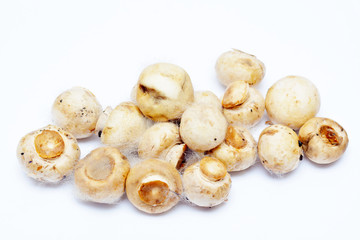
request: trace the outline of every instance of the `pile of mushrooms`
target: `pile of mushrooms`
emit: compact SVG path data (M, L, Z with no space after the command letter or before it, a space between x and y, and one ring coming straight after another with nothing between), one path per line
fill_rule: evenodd
M224 52L218 59L215 68L218 79L226 88L220 100L212 91L194 92L191 80L186 71L180 67L169 63L158 63L145 67L131 93L133 101L119 103L115 108L109 107L103 109L95 95L85 88L75 87L63 92L55 99L52 109L53 125L49 125L25 135L18 144L17 156L27 175L39 181L49 183L57 183L73 173L73 180L77 195L81 200L110 204L118 203L121 197L125 192L129 201L139 210L152 214L167 212L181 200L202 207L213 207L226 201L231 187L231 172L243 171L251 167L259 159L264 168L272 174L279 176L289 173L297 168L304 155L310 160L318 164L328 164L340 159L348 146L348 137L345 129L336 122L328 118L316 117L320 107L320 95L314 84L305 78L297 76L288 76L277 81L270 87L265 98L255 87L265 76L265 65L254 56L238 50ZM80 149L77 139L87 138L95 133L103 144L80 159ZM272 123L262 131L257 143L251 133L251 127L255 126L263 118L265 110Z

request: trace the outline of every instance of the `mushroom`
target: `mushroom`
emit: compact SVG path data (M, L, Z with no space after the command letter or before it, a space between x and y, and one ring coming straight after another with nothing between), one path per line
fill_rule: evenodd
M141 113L139 109L134 103L130 102L123 102L116 107L110 114L103 129L101 136L101 141L105 144L110 146L119 148L121 150L132 150L137 148L139 142L142 135L150 125L150 121Z
M90 136L94 133L97 121L103 109L93 93L86 89L81 87L74 87L60 94L56 99L53 104L52 109L52 115L54 123L58 126L69 132L74 135L77 139L86 138Z
M182 191L182 184L180 175L178 172L170 163L156 159L148 159L137 164L131 169L128 175L126 183L126 193L129 200L136 208L144 212L152 214L165 212L169 210L179 202Z
M232 82L241 80L246 82L252 85L259 83L263 78L265 74L265 67L263 63L253 55L246 53L236 49L223 53L217 60L215 68L216 70L218 80L224 85L227 86Z
M233 108L238 106L242 104L246 101L249 96L249 85L247 82L241 81L237 81L230 83L226 89L222 100L222 106L225 108Z
M296 130L300 128L306 121L314 117L320 109L320 96L318 91L314 84L305 78L298 76L288 76L279 80L268 89L265 101L265 106L269 117L271 121L288 126Z
M222 108L221 103L219 99L213 92L209 91L198 91L196 92L195 93L195 97L194 104L203 104L209 106L213 106L217 107L221 112L222 110Z
M78 192L78 195L81 199L94 202L111 204L117 202L124 193L125 181L130 169L130 165L124 155L122 155L118 149L111 147L101 147L92 151L84 158L80 160L76 166L74 175L75 179L75 185Z
M300 128L299 133L299 138L306 156L312 161L319 164L328 164L333 162L337 160L342 156L346 149L348 144L348 137L345 129L336 122L330 119L326 118L315 117L309 120Z
M187 148L186 144L181 143L183 144L178 144L170 148L165 157L165 161L169 162L169 163L177 169L179 170L181 167L182 162L183 164L185 152L187 149Z
M268 171L277 175L285 174L292 171L296 169L299 163L302 158L302 150L299 143L299 139L296 133L290 128L283 125L277 124L268 127L263 130L260 135L258 143L258 154L262 164Z
M226 200L228 196L231 186L231 178L229 174L226 170L226 166L220 161L215 158L210 157L206 157L188 167L185 170L182 178L184 187L184 194L187 199L192 203L198 206L205 207L212 207L220 204Z
M242 88L237 90L233 89L239 86L237 82L232 83L229 87L225 93L223 99L223 113L227 120L231 124L236 125L248 128L254 126L260 121L263 116L265 109L265 101L261 93L256 89L252 87L248 88L241 86L239 87ZM236 94L240 92L242 94Z
M195 151L206 151L214 148L220 144L225 138L226 131L227 127L227 122L224 116L221 111L217 108L213 106L208 106L200 104L194 104L185 111L182 116L180 126L180 134L183 141L189 148Z
M26 173L32 178L42 182L56 183L63 179L71 173L76 163L80 156L80 150L76 139L73 135L54 125L49 125L38 130L29 133L22 138L19 143L17 149L17 156Z
M108 119L112 110L113 110L112 107L108 106L108 108L107 106L100 115L97 122L95 130L95 134L99 137L101 137L102 132L105 126L106 126L106 122Z
M227 169L227 171L240 171L246 169L255 164L257 156L257 146L256 142L250 132L245 128L237 126L229 126L227 129L226 136L224 142L217 147L213 149L209 152L210 156L214 157L223 162Z
M179 119L185 110L194 100L194 90L189 76L184 69L173 64L167 63L158 63L146 67L141 74L137 83L136 100L140 109L144 115L155 121L165 121Z

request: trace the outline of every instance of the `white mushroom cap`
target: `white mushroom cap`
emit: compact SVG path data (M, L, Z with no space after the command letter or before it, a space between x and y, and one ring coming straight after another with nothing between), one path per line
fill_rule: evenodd
M157 158L161 157L161 158L165 157L168 151L175 145L182 142L181 141L179 133L179 128L176 124L168 122L164 122L160 123L156 123L145 131L140 140L138 149L138 153L140 157L144 159L151 158Z
M95 134L99 137L101 137L102 131L103 129L106 125L106 123L113 109L111 109L113 108L109 106L104 109L106 110L103 110L98 119L95 130Z
M305 78L297 76L288 76L279 80L268 90L265 101L266 110L271 121L288 126L296 130L300 128L305 122L315 116L319 110L320 106L320 96L318 91L314 84Z
M263 63L253 55L243 52L239 50L233 49L233 50L223 53L217 60L215 68L216 69L217 77L222 84L226 86L235 81L244 81L252 85L259 83L263 78L265 74L265 67Z
M194 104L185 111L182 116L180 126L180 134L183 141L190 149L197 151L206 151L214 148L220 144L225 138L226 131L227 127L227 122L224 116L221 111L217 108L213 106L207 106L200 104Z
M297 135L291 128L279 124L268 127L264 129L260 135L258 143L258 154L262 164L268 171L277 175L285 174L292 171L296 169L299 163L300 158L302 158L302 150L299 143L299 139Z
M344 128L336 122L330 119L326 118L315 117L309 120L300 128L299 133L299 138L306 156L312 161L319 164L326 164L331 163L337 160L342 156L346 149L348 144L348 137L346 132Z
M84 158L80 160L76 167L74 175L75 177L75 184L79 198L88 201L111 204L118 201L125 191L125 181L131 166L124 155L122 155L118 149L111 147L101 147L92 151Z
M101 136L101 140L104 144L115 147L119 148L120 150L129 149L136 149L142 135L150 125L150 121L141 113L139 109L134 103L130 102L123 102L116 107L110 114L103 129Z
M256 89L251 86L248 90L248 96L244 102L234 107L230 108L223 108L223 113L227 120L231 124L249 128L255 125L260 121L263 116L265 109L265 101L261 93ZM227 96L225 94L224 98Z
M222 107L221 103L219 99L213 92L209 91L196 91L195 93L195 97L194 104L204 104L204 105L217 107L220 111L222 111Z
M227 171L240 171L248 168L253 165L256 161L257 155L257 146L256 142L250 132L250 131L245 128L240 127L236 126L229 126L227 130L226 135L224 142L214 149L209 152L210 156L214 157L221 161L226 165Z
M189 76L184 69L176 65L167 63L158 63L146 67L140 75L137 85L136 100L140 109L144 115L155 121L165 121L179 119L185 110L194 100L194 90Z
M206 157L201 160L185 169L182 179L183 179L184 191L185 196L190 202L202 207L210 207L218 205L225 201L227 199L231 186L231 176L227 173L225 165L220 161L215 158Z
M103 109L93 93L86 89L81 87L75 87L60 94L56 99L53 104L52 109L52 115L54 123L58 126L71 133L78 139L85 138L90 136L94 133L97 121Z
M31 177L39 181L56 183L63 179L71 173L76 163L80 156L80 150L75 137L57 126L49 125L48 126L32 132L24 136L20 141L17 148L17 156L26 173Z
M179 201L182 193L182 184L180 175L176 169L171 164L167 162L155 159L148 159L137 164L129 172L126 183L126 193L129 200L136 208L147 213L153 214L166 212L176 205Z

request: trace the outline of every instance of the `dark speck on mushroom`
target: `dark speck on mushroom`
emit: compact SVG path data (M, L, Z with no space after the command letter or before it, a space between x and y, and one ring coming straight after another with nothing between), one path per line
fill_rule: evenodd
M214 141L217 141L217 138L214 138Z
M303 160L303 155L300 155L299 161L300 159L300 161Z
M250 109L251 112L254 112L252 111L254 110Z
M24 152L22 152L21 155L24 155Z
M32 163L32 160L28 162L29 164Z
M98 133L98 137L100 138L102 134L102 133L101 129Z
M61 98L60 102L61 104L63 100Z
M298 142L299 147L303 146L302 145L302 143L299 139Z

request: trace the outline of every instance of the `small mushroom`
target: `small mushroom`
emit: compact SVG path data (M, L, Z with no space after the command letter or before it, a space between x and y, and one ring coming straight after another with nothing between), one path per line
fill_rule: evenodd
M305 78L297 76L288 76L279 80L268 89L265 101L265 106L269 117L272 122L282 124L296 130L300 128L306 121L314 117L320 109L320 96L318 91L314 84Z
M277 175L285 174L292 171L296 169L302 156L302 150L299 144L299 139L296 133L290 128L283 125L277 124L268 127L263 130L260 135L258 143L258 153L260 160L262 164L268 171Z
M195 151L206 151L214 148L220 144L225 138L226 131L227 127L227 122L224 116L221 111L217 108L213 106L208 106L200 104L194 104L185 111L182 116L180 126L180 134L183 141L189 148Z
M94 133L98 119L103 109L93 93L86 89L81 87L75 87L60 94L56 99L53 104L52 109L52 115L54 123L58 126L71 133L78 139L90 137Z
M336 122L330 119L326 118L315 117L309 120L300 128L299 133L299 138L306 156L312 161L319 164L328 164L333 162L337 160L342 156L346 149L348 144L348 137L345 129Z
M221 103L219 99L213 92L209 91L198 91L196 92L195 93L195 97L194 104L203 104L209 106L213 106L217 107L221 112L222 110L222 108Z
M97 122L95 130L95 134L99 137L101 137L102 132L105 126L106 126L106 122L109 117L112 110L113 110L112 107L108 106L108 108L107 106L100 115Z
M238 106L242 104L246 101L249 96L249 84L243 81L235 81L228 85L228 86L225 91L224 96L222 100L222 106L225 108L233 108Z
M150 125L150 121L141 113L139 109L134 103L130 102L123 102L116 107L110 114L103 129L101 136L101 141L106 145L119 148L121 150L136 149L139 143L140 139L142 135Z
M189 76L184 69L173 64L165 63L158 63L146 67L140 75L136 89L136 100L140 109L144 115L155 121L165 121L179 119L185 110L194 100L194 90Z
M236 125L248 128L254 126L260 121L263 116L265 109L265 101L261 93L256 89L251 86L248 90L248 96L244 102L240 103L239 99L244 99L245 94L246 90L244 90L244 93L237 96L236 94L232 94L232 92L225 92L223 99L223 106L224 104L224 100L226 100L226 103L231 104L229 108L223 107L223 113L227 120L231 124ZM233 86L235 87L238 85L231 85L230 88Z
M256 161L257 155L257 146L256 142L250 132L245 128L240 127L236 126L229 126L227 129L226 136L224 142L214 149L209 152L210 156L214 157L224 163L228 171L240 171L248 168L253 165Z
M79 161L76 167L74 175L75 177L75 185L78 192L78 195L81 199L94 202L111 204L117 202L123 194L125 190L125 181L130 169L130 165L124 155L122 155L118 149L111 147L101 147L92 151L84 158Z
M206 157L194 164L186 168L183 175L184 194L187 199L192 203L198 206L205 207L212 207L220 204L226 200L228 196L231 186L231 178L226 170L226 166L220 161L215 158L210 157Z
M253 55L246 53L236 49L232 49L234 50L223 53L217 60L215 68L216 69L217 77L223 85L227 86L231 83L237 81L244 81L252 85L259 83L263 78L265 74L265 67L263 63Z
M129 172L126 183L126 193L129 200L136 208L147 213L153 214L166 212L176 205L179 201L182 193L182 184L180 175L178 172L170 163L156 159L148 159L137 164Z
M48 126L32 132L24 136L20 141L17 148L17 156L26 173L32 178L42 182L47 182L56 183L63 179L71 173L76 163L80 156L80 150L75 137L71 134L56 126L52 125L48 125Z

